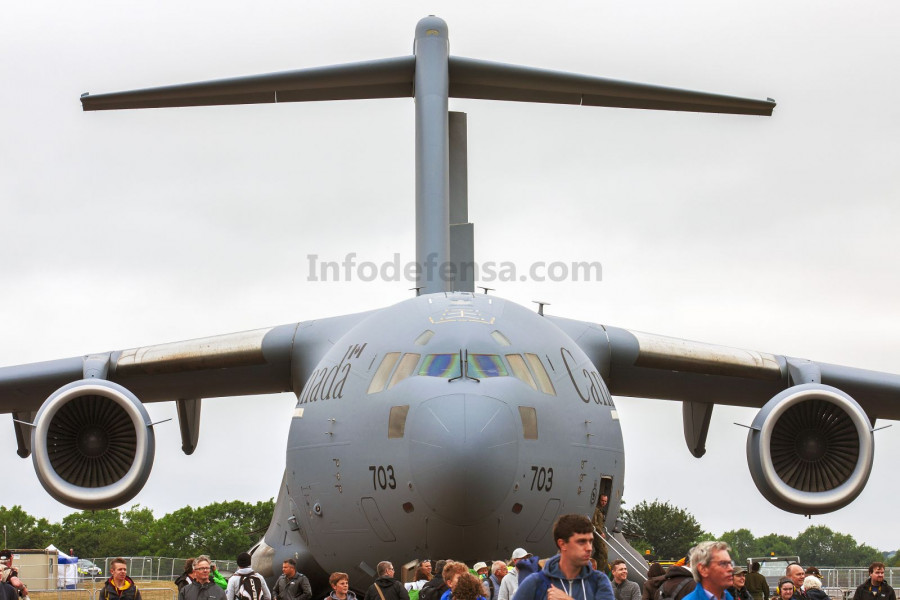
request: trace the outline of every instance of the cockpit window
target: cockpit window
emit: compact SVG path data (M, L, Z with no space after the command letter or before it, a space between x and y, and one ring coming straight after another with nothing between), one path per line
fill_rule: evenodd
M369 386L367 393L371 394L383 391L391 372L396 364L400 356L400 352L390 352L385 355L374 376Z
M522 356L518 354L507 354L506 358L510 365L514 376L528 384L531 388L536 390L537 386Z
M526 353L525 356L528 363L535 375L540 391L546 394L555 395L555 390L550 378L539 357L535 354Z
M510 346L510 342L508 338L504 334L498 330L496 330L491 333L492 338L499 344L502 346Z
M430 330L426 330L418 336L415 341L416 345L424 346L431 340L434 335L434 331Z
M468 354L468 374L473 377L479 378L507 376L508 372L499 355L479 354Z
M453 353L451 354L430 354L426 356L419 370L418 375L425 376L450 378L460 374L459 353Z
M398 383L412 374L418 362L421 355L417 353L406 353L401 360L398 367L390 381L388 388L389 389L393 387Z

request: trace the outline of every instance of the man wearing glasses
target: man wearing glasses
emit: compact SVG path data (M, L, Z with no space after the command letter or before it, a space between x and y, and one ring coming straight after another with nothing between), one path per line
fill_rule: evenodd
M388 561L382 561L376 566L377 577L375 581L368 589L363 600L409 600L409 596L404 586L394 578L394 566Z
M226 596L225 591L210 579L211 562L208 556L202 555L194 561L192 576L194 581L180 590L177 600L225 600Z
M684 600L734 600L727 589L733 585L734 564L729 554L730 548L725 542L715 541L706 541L697 545L692 552L690 558L692 571L695 579L698 583L693 592L686 596Z

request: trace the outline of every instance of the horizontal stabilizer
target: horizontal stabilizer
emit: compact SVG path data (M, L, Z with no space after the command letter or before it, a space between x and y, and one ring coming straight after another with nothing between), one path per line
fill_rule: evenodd
M84 111L123 109L248 104L378 98L412 97L415 56L396 58L368 61L266 74L95 95L85 94L81 98Z
M776 103L772 100L757 100L604 78L493 62L475 59L451 57L449 62L450 74L450 93L451 97L531 102L697 112L741 114L771 116Z
M86 94L81 97L84 111L122 109L246 104L405 97L414 96L416 56L409 56L265 74L96 95ZM760 115L771 116L775 101L750 99L604 78L458 57L449 57L449 97L680 111Z

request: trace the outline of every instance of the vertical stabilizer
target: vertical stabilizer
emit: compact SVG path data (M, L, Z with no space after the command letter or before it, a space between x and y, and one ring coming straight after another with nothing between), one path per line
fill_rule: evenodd
M449 188L450 200L449 210L450 238L450 259L456 270L456 275L453 290L474 292L474 226L468 219L467 156L467 123L466 114L461 112L449 112L449 164L450 184Z
M416 259L420 267L419 284L424 294L448 291L453 283L441 277L441 266L450 262L449 179L449 134L448 111L449 83L449 52L448 27L442 19L430 16L419 21L416 28L414 48L415 62L414 88L416 131Z

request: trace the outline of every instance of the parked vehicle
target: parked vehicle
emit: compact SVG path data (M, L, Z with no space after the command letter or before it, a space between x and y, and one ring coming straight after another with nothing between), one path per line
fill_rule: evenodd
M777 586L780 579L785 576L787 566L793 563L800 563L800 556L768 556L770 557L747 558L747 567L750 571L753 562L760 562L760 572L766 579L770 589L774 591Z
M87 559L79 559L77 563L77 568L79 576L94 578L102 575L102 570L93 562Z

